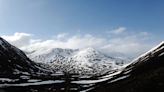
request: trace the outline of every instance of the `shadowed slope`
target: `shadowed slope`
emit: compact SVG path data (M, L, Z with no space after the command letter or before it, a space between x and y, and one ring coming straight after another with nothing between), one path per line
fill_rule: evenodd
M27 57L26 56L22 51L8 43L8 42L1 38L0 39L0 77L17 77L12 75L17 74L18 74L22 72L30 73L34 73L35 72L39 70L35 67L37 65L33 62Z
M96 89L92 90L92 91L97 92L145 92L149 91L154 92L163 92L164 90L164 42L158 45L158 46L144 54L138 58L136 59L130 64L125 67L121 73L117 75L112 79L102 83L99 85L98 85Z

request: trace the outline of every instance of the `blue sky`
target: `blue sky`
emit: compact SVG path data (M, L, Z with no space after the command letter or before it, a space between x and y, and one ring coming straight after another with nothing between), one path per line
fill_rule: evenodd
M0 0L0 28L1 34L11 34L15 32L24 32L31 33L42 36L49 36L53 34L57 34L62 32L75 33L75 34L80 31L82 33L103 34L107 30L109 30L113 28L122 26L127 28L133 31L146 31L155 34L163 34L164 24L164 0Z
M140 37L136 34L149 34L149 40L146 40L147 43L158 43L163 40L164 28L164 0L0 0L0 35L14 35L14 33L26 33L36 35L32 38L43 39L49 39L54 36L60 34L68 34L74 36L79 34L82 35L90 34L93 36L105 39L112 39L118 36L126 38L129 35L137 35L134 42ZM114 31L121 33L123 35L110 34ZM126 33L126 37L123 32L124 30Z

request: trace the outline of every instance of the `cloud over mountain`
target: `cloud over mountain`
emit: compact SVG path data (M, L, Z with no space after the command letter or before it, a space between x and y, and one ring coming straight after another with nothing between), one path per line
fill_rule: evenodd
M92 47L102 51L107 54L116 53L122 53L126 55L136 56L137 55L142 53L152 47L152 46L153 45L148 43L149 38L149 34L144 32L132 33L128 32L126 28L124 27L120 27L116 29L113 29L115 30L109 32L108 35L114 35L114 34L110 32L114 32L118 35L116 36L112 36L108 38L104 37L100 37L93 35L89 34L79 35L70 35L67 33L63 33L53 36L49 39L48 40L38 39L34 39L35 34L25 33L18 33L18 32L12 35L7 35L1 36L12 44L24 50L28 50L28 51L40 49L57 48L61 48L80 49L90 47ZM120 34L123 33L124 31L124 34Z

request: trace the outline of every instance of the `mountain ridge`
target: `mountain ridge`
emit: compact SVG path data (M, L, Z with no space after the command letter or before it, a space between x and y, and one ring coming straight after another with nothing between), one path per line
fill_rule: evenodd
M19 91L31 92L35 91L40 92L51 92L53 91L62 92L78 91L83 92L108 92L106 91L113 92L145 92L149 91L158 92L164 92L164 78L163 80L164 74L164 42L162 42L158 45L149 51L143 54L135 59L130 63L115 69L110 67L111 63L109 64L110 68L105 69L109 71L97 76L95 72L88 72L93 74L95 76L89 76L85 70L85 68L79 67L75 67L76 65L80 65L81 61L79 62L73 59L72 58L76 58L86 62L94 64L95 63L99 63L100 60L96 61L94 57L97 59L104 57L100 62L107 62L105 58L107 57L98 52L93 49L88 49L80 50L78 54L72 54L71 58L62 59L69 64L65 66L59 68L65 69L63 73L58 72L54 72L51 66L42 64L36 63L32 61L19 49L13 46L6 41L0 38L0 91L11 92L16 91L21 92ZM79 71L87 75L84 75L76 74L76 72L70 73L73 66L79 74ZM104 70L98 67L93 68L92 66L87 66L88 69L93 69L98 68L99 72L103 72ZM53 67L53 63L56 67L61 65L55 65L61 63L61 61L58 61L58 63L50 62ZM51 74L49 71L52 69ZM71 54L70 52L66 54ZM79 69L82 68L83 71ZM62 49L59 50L62 51Z
M112 57L107 56L93 48L89 47L90 48L80 49L81 50L77 49L73 50L74 49L67 49L55 48L44 50L47 52L39 53L43 50L33 52L29 54L26 55L32 60L38 62L43 62L47 64L50 64L52 67L53 69L55 66L56 70L64 69L60 71L62 71L72 73L81 73L85 74L86 72L91 74L91 73L95 74L96 73L100 73L100 69L102 73L103 69L105 71L104 73L110 70L116 70L114 69L119 68L119 65L116 65L116 62L121 64L123 63L123 60Z
M104 92L108 91L115 92L148 92L146 91L155 92L163 92L164 90L164 78L163 80L164 74L164 53L164 42L162 41L161 43L145 53L133 60L133 62L132 62L127 65L125 65L121 72L114 76L113 78L101 83L100 84L99 86L95 87L96 88L90 91L92 92ZM104 88L105 86L105 90Z
M16 73L22 72L26 72L30 73L30 74L35 72L39 70L35 67L37 65L29 59L25 54L25 53L18 49L14 46L10 44L2 38L0 38L0 70L1 76L2 76L6 77L4 76L12 77L8 75L13 75L14 73L18 74Z

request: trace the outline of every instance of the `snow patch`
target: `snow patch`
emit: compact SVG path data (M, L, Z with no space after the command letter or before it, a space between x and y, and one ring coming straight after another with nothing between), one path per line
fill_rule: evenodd
M24 87L25 86L29 86L42 85L49 84L62 83L65 81L63 80L54 80L56 81L52 80L47 80L49 81L44 81L31 83L27 83L15 84L0 84L1 89L2 88L5 87L9 87L14 86L12 87L17 86Z

